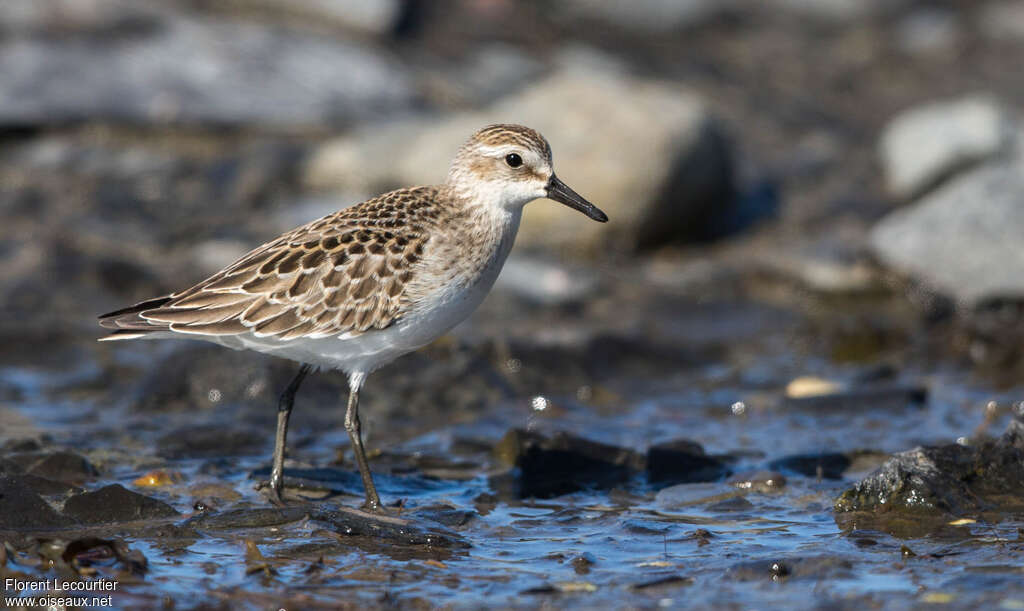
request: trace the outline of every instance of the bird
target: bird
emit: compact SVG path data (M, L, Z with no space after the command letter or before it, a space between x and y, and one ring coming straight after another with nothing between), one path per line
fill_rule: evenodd
M489 293L514 243L525 204L542 197L564 204L601 223L609 221L607 215L560 180L554 172L550 143L538 131L518 124L493 124L476 131L457 151L443 184L396 189L302 225L256 248L218 272L185 290L148 300L99 316L99 324L111 332L99 341L171 338L204 340L235 349L247 349L295 361L300 368L278 399L277 426L269 481L259 485L274 505L283 505L283 468L289 420L298 389L310 371L339 370L347 374L349 390L344 423L365 492L364 509L386 514L375 487L363 445L358 411L360 390L369 375L377 369L434 341L467 317Z

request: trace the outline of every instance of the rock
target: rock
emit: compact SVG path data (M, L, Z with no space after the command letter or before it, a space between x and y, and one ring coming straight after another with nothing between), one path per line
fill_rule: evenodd
M807 393L792 395L788 394L791 388L787 388L787 396L782 399L782 407L786 409L798 409L812 411L852 412L867 410L885 410L904 409L908 407L924 407L928 402L928 389L924 386L885 383L855 386L845 390L835 387L832 392ZM819 390L826 390L822 386Z
M1014 419L1002 437L996 440L986 440L970 445L951 444L929 447L920 447L895 455L876 471L844 492L835 502L836 512L868 512L878 514L898 513L907 516L957 516L992 510L1021 512L1024 508L1024 422Z
M539 130L553 146L556 170L562 179L609 214L610 223L590 223L577 212L551 202L538 202L527 206L517 241L528 247L544 247L561 252L594 253L656 245L666 241L706 236L705 230L730 212L733 201L732 160L726 140L700 99L687 90L667 83L638 79L598 56L578 52L563 54L557 71L516 95L507 96L483 111L444 118L423 118L362 128L324 146L312 156L305 175L310 187L373 192L389 187L442 182L452 157L466 139L484 125L497 122L519 122ZM573 112L551 112L571 102Z
M934 103L912 108L897 115L884 128L880 141L880 154L888 190L897 197L908 198L919 194L965 166L997 155L1007 150L1012 142L1013 133L1010 124L997 102L990 95L976 94L962 99Z
M138 31L153 27L159 23L159 13L145 3L137 3L125 0L7 0L0 4L0 31L49 35L88 34L95 35L110 32Z
M65 514L87 524L111 523L176 517L180 514L166 503L131 491L118 484L112 484L99 489L74 496L68 499L64 507Z
M636 0L625 3L612 0L564 0L558 4L558 11L564 19L574 21L581 19L599 21L612 26L640 33L663 34L701 25L716 17L730 8L730 3L719 0Z
M777 492L786 486L787 481L785 476L777 471L760 470L757 471L738 473L731 476L725 482L741 490L749 490L761 493Z
M786 11L796 15L828 23L842 25L861 20L891 13L908 4L908 0L771 0L766 3L771 9L777 9Z
M436 67L429 64L421 68L426 84L427 96L443 107L476 108L493 103L502 96L518 90L532 81L542 77L547 67L544 63L515 46L499 43L491 43L474 51L471 56L458 63L446 62Z
M21 476L2 476L0 480L0 530L12 529L17 530L60 528L67 525L70 521L59 514L43 500Z
M59 482L72 483L77 484L98 475L98 471L87 459L73 452L59 451L48 454L41 458L26 469L27 473Z
M978 24L982 32L989 37L998 40L1020 41L1024 39L1024 5L1014 0L1000 0L985 3L978 15Z
M549 438L522 430L510 430L494 448L495 455L503 464L518 467L515 494L521 498L549 498L589 488L609 488L627 481L642 469L642 457L630 450L592 441L561 432Z
M851 458L844 454L838 453L819 453L817 454L800 454L787 456L773 461L769 464L770 468L816 478L841 479L843 474L852 464Z
M711 505L734 498L743 496L746 492L726 483L716 482L703 482L701 483L693 483L679 484L662 489L655 495L655 504L661 510L684 510L695 505Z
M265 450L273 436L273 431L269 430L262 434L258 431L240 427L228 428L200 426L194 426L173 431L159 438L156 443L157 455L167 458L185 458L234 456L258 453Z
M690 440L681 439L657 444L648 448L647 461L647 473L650 481L660 483L682 483L712 481L719 479L729 473L729 467L720 459L706 455L702 446Z
M956 49L961 41L963 34L957 15L948 10L933 8L922 8L911 13L899 22L896 33L899 46L906 52L918 54L924 54L950 51Z
M574 268L519 254L513 254L506 262L495 284L496 289L507 291L533 302L547 306L580 303L595 293L599 286L599 275L592 270L578 267Z
M768 580L776 581L783 578L796 578L835 579L852 578L853 563L848 559L832 556L821 556L817 557L806 557L778 559L774 558L744 561L731 566L727 572L727 577L739 581Z
M872 229L870 241L876 256L886 265L923 282L927 286L952 298L964 306L976 306L982 301L1000 298L1018 298L1024 294L1024 251L1017 243L1024 230L1024 161L983 167L959 177L912 206L900 209L887 216Z
M23 36L4 37L0 43L0 72L5 75L0 84L0 125L26 126L88 120L140 123L210 123L220 125L255 124L292 127L337 124L383 116L409 107L415 95L407 72L382 49L370 49L337 37L317 36L254 23L201 20L167 14L154 26L138 31L113 31L82 40L65 37Z
M380 35L388 34L394 31L403 14L405 0L305 0L301 2L291 2L287 0L245 0L242 4L248 9L254 8L268 10L287 16L299 16L315 21L320 24L337 24L346 28L362 32ZM219 0L229 5L239 0Z

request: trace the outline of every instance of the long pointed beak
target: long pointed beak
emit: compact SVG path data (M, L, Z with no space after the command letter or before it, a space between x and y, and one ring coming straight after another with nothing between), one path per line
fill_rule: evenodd
M607 215L574 191L553 174L547 186L547 197L550 199L566 205L583 213L592 219L602 223L608 221Z

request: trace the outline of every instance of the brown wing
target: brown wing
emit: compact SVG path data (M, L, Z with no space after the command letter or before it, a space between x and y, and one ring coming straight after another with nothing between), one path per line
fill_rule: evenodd
M390 193L303 226L251 252L217 274L183 292L114 313L114 318L101 318L101 325L127 332L165 330L204 335L231 335L252 332L257 336L290 339L301 337L323 337L386 328L403 313L405 292L415 264L421 259L428 238L423 221L437 216L430 210L433 193L406 190Z

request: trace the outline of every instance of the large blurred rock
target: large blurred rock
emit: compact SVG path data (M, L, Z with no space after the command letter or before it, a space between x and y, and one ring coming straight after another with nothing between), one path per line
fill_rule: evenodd
M1004 297L1024 297L1024 250L1019 243L1024 233L1024 159L976 169L936 191L917 204L897 210L882 220L872 231L870 238L874 252L884 263L911 276L967 305L974 305L986 299Z
M448 164L459 146L480 127L495 122L517 122L540 130L553 146L556 172L563 180L610 215L608 224L593 223L569 208L546 201L528 205L518 239L520 244L589 252L636 248L687 237L702 237L709 224L733 204L730 149L700 99L685 89L666 83L635 78L593 55L577 52L564 55L555 73L518 94L506 97L483 111L444 118L421 118L359 130L328 144L312 157L306 176L310 186L371 193L398 186L438 183L446 176Z
M1017 0L997 0L984 4L978 16L978 24L982 33L994 39L1012 41L1024 41L1024 4Z
M322 23L333 24L359 31L375 34L387 34L395 28L401 18L403 10L403 0L304 0L297 2L293 0L213 0L213 4L221 4L246 9L255 8L317 20Z
M919 106L906 111L893 118L885 128L881 138L880 152L888 190L898 197L910 197L918 194L964 166L993 156L1005 150L1012 141L1011 125L995 100L986 95L975 95L962 99Z
M766 4L773 8L781 9L796 15L830 23L843 24L863 19L891 13L897 11L908 4L908 0L770 0Z
M720 0L634 0L630 2L623 2L616 0L562 0L557 8L566 17L574 19L585 18L604 22L633 31L658 33L671 32L690 26L697 26L716 16L731 4Z
M409 106L415 97L407 72L385 52L335 38L257 24L211 20L200 21L153 10L143 16L149 21L117 25L116 13L101 20L111 27L77 36L47 36L20 32L0 40L0 124L17 125L49 124L92 119L138 123L163 122L238 124L252 122L282 126L305 126L354 121L382 116Z

